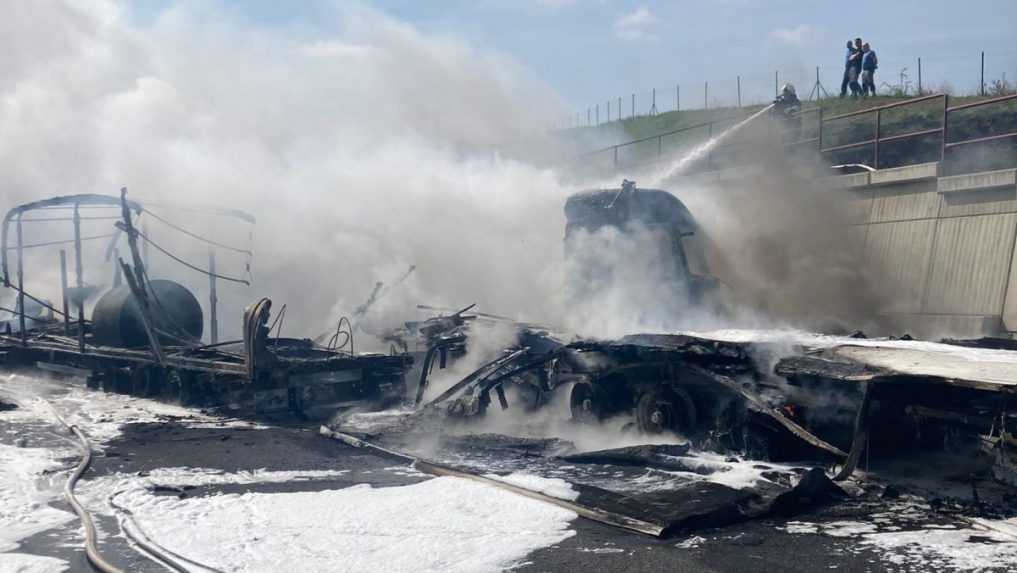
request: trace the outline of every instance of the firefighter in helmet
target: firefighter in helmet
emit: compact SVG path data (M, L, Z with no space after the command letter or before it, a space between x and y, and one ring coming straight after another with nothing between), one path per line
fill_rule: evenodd
M782 87L779 95L774 101L774 113L777 118L784 126L784 141L793 143L798 140L801 128L801 103L792 84L788 83Z

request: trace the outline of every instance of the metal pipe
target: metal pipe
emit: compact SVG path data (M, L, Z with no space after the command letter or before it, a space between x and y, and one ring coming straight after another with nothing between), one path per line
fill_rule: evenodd
M880 142L885 143L897 141L905 139L930 135L941 133L942 128L931 128L933 129L924 130L891 136L880 137Z
M875 113L875 134L873 150L874 159L874 166L877 170L879 167L879 146L881 126L881 110L877 109Z
M210 334L211 344L218 344L217 300L216 279L216 262L214 250L209 249L209 268L210 272L209 276L210 294Z
M147 273L150 268L149 247L149 243L147 240L142 243L142 259ZM147 218L142 221L142 234L147 237L150 236L147 225Z
M922 66L921 59L919 56L917 60L918 64L918 94L920 97L923 93L922 74Z
M959 105L954 107L948 108L950 112L958 111L971 108L998 103L1011 100L1017 99L1017 94L1011 94L971 103Z
M980 91L980 95L984 97L986 95L985 92L985 53L983 50L981 53L981 72Z
M949 109L949 96L944 94L943 104L942 125L941 165L945 168L945 159L948 140L948 124L950 107Z
M24 288L23 265L23 253L22 248L23 238L21 220L21 215L19 212L16 224L17 258L17 270L18 288L19 332L21 340L23 346L27 346L27 338L25 316L25 301Z
M870 139L864 141L841 145L825 148L822 151L825 153L867 146L871 145L875 143L875 139Z
M933 99L945 97L943 94L933 94L928 96L913 98L904 101L892 103L876 107L864 109L834 116L827 118L826 121L833 121L865 114L869 113L873 113L877 110L883 110L915 104L925 102Z
M114 288L121 286L123 277L123 272L118 262L115 263L115 268L113 284ZM119 253L119 249L115 248L113 251L113 260L116 261L120 260Z
M69 309L67 292L68 286L68 282L66 258L66 251L62 249L60 252L60 266L61 276L62 298L62 306L64 321L64 334L69 337L70 333L69 318Z
M819 150L822 151L822 147L823 125L824 121L823 114L823 109L821 106L818 110L818 128L817 145Z
M78 342L79 350L83 353L85 348L84 337L84 304L83 287L84 285L83 278L82 254L80 224L80 212L79 207L76 203L73 213L75 265L76 281L77 290L76 292L78 316Z
M1013 132L1009 133L984 137L949 143L946 146L948 149L965 145L979 143L984 143L1017 137L1017 132Z

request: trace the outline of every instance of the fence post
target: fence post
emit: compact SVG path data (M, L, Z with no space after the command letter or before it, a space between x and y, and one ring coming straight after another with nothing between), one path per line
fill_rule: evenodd
M775 80L774 89L775 87L774 94L774 98L778 97L779 93L779 70L775 70Z
M875 127L874 150L873 166L875 169L879 169L879 147L881 120L881 113L878 108L876 111Z
M610 109L610 100L607 100L606 105L606 112L607 116L606 120L609 124L611 120Z
M630 117L634 118L635 116L635 103L636 97L634 93L633 93L631 97L631 115Z
M949 96L945 94L943 96L942 132L941 169L945 169L945 156L948 140L948 130L949 108Z
M708 168L712 168L712 154L713 150L711 147L707 152L706 164ZM714 122L710 122L708 128L708 141L713 139L713 130Z
M983 50L981 53L981 75L980 90L981 96L985 97L985 53Z
M676 84L676 105L675 110L676 112L680 111L680 84Z
M614 167L617 168L618 166L618 147L617 145L613 147L613 159Z
M918 94L919 96L923 95L922 72L921 57L918 57Z
M741 94L740 79L740 75L736 76L737 92L737 107L740 108L741 106Z
M822 143L823 131L823 108L819 106L818 113L818 126L817 145L819 153L821 154L823 149Z
M62 304L64 323L64 336L70 336L69 319L69 311L68 296L67 292L68 288L68 280L66 258L66 251L61 248L60 253L61 287L62 287Z
M709 108L708 107L708 82L704 82L704 110Z
M599 102L595 107L595 111L596 125L600 125L599 108Z
M622 108L622 97L620 96L619 95L617 104L618 116L619 121L623 120L622 115L623 115Z
M591 124L591 119L592 117L590 108L588 108L587 113L587 126L590 126Z

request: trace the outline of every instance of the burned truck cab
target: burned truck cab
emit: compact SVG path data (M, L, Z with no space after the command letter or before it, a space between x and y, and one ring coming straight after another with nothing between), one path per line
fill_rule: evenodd
M665 190L637 188L635 182L624 180L619 188L583 191L568 197L564 209L567 221L564 240L567 269L567 290L572 300L618 296L639 301L656 316L669 315L679 319L689 308L705 305L717 307L719 281L709 273L704 237L693 215L678 198Z

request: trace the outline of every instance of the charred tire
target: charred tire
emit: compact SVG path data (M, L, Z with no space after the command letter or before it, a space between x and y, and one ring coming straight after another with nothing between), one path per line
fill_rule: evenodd
M573 385L570 394L570 409L573 420L585 423L597 422L603 418L605 410L605 397L602 389L589 382L578 382Z
M687 433L693 431L697 424L697 412L692 398L686 391L679 388L654 388L643 392L637 401L636 408L636 419L638 427L642 432L650 434L659 434L669 432Z

